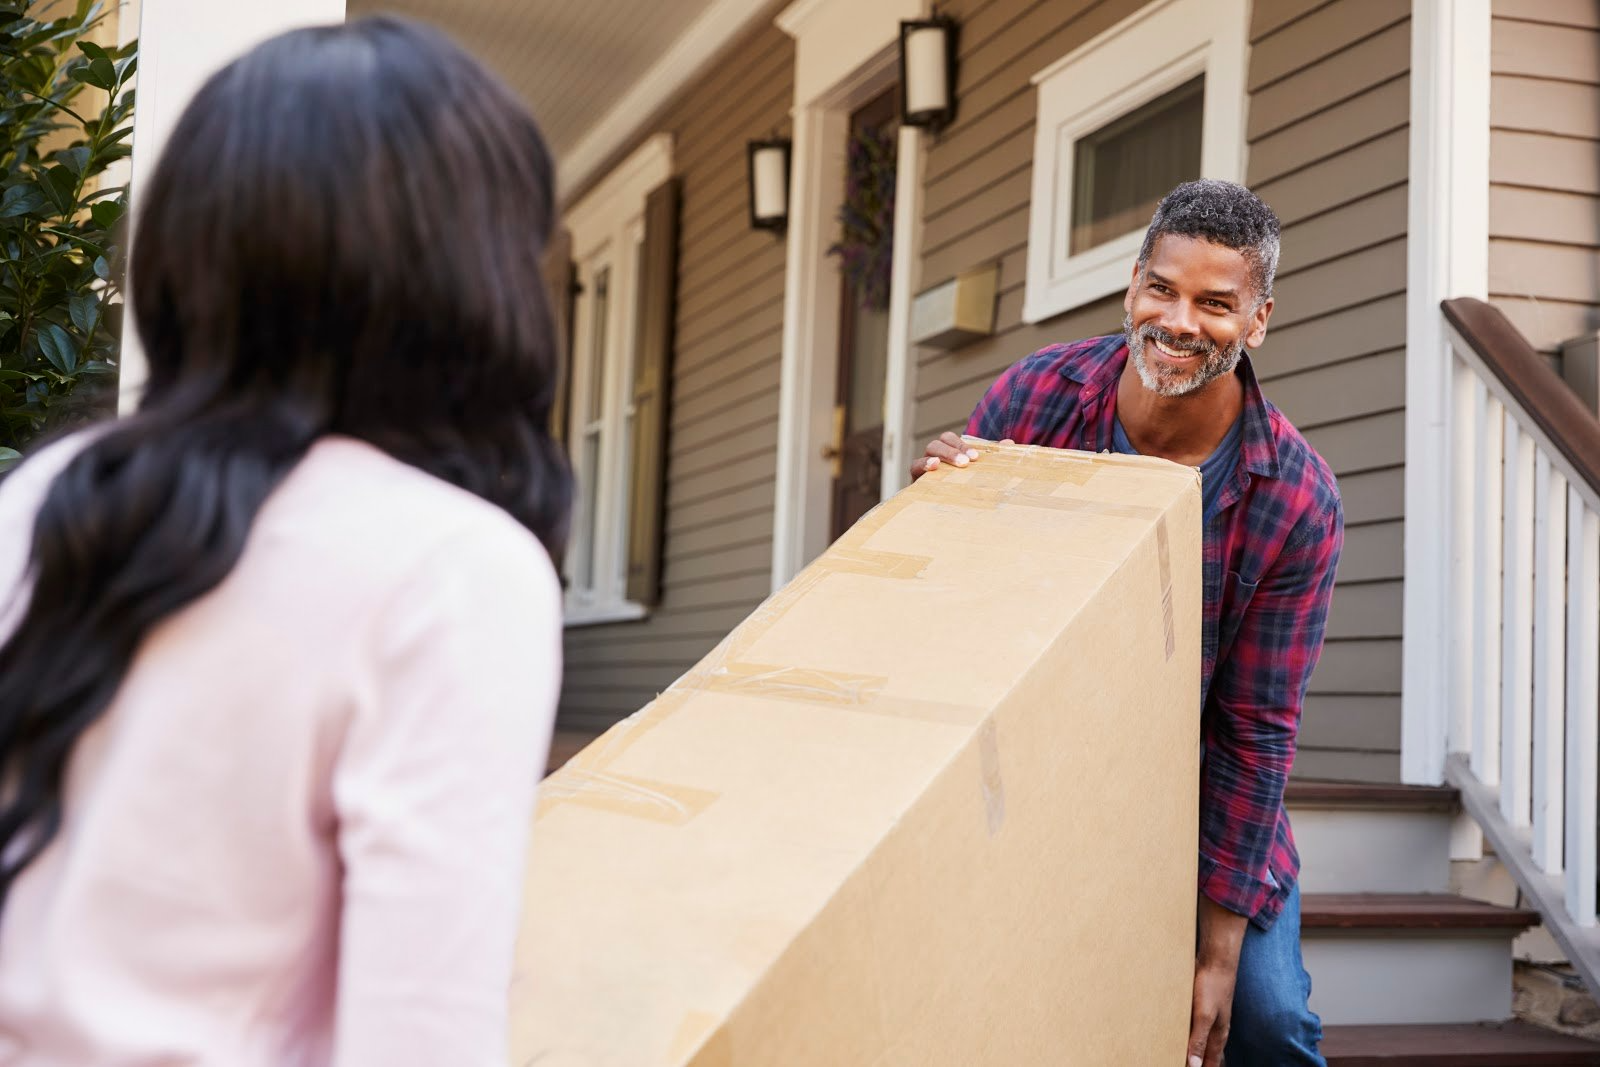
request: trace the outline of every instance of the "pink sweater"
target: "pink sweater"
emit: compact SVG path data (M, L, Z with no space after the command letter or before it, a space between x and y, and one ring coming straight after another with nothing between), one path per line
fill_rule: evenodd
M81 738L70 762L63 830L20 879L0 915L0 1063L8 1067L472 1067L505 1063L506 1001L536 783L546 757L560 676L560 585L538 541L497 508L349 438L320 441L261 510L241 561L223 583L151 632L107 713ZM0 486L0 636L15 628L34 513L51 476L80 444L74 439L41 453Z

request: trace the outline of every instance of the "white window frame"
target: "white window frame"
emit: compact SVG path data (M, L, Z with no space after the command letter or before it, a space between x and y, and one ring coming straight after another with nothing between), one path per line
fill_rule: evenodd
M579 626L641 619L647 615L646 606L626 599L628 508L631 484L629 428L633 417L632 386L640 289L639 248L643 241L646 201L649 193L672 176L672 141L669 134L653 136L568 210L564 220L572 238L572 254L581 290L575 302L568 442L578 494L566 564L565 625ZM597 276L608 270L604 351L596 351L594 306ZM597 459L591 470L585 441L595 434L600 438ZM593 580L588 586L577 583L580 562L588 560ZM595 537L587 540L591 515Z
M1143 237L1143 227L1075 255L1070 250L1075 145L1079 139L1202 74L1206 78L1200 176L1237 181L1244 179L1248 6L1238 0L1157 0L1033 76L1038 96L1024 322L1037 323L1125 289Z

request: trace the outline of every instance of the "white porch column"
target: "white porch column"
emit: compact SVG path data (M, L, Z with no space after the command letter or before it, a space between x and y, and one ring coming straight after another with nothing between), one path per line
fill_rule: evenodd
M825 253L838 234L836 214L845 185L845 153L851 111L895 81L900 21L924 17L928 0L795 0L775 20L796 42L793 144L775 494L772 589L780 589L829 544L831 475L819 452L828 440L837 375L840 286L837 264ZM897 187L896 244L891 283L890 379L887 383L889 447L885 449L885 467L910 466L904 439L910 423L909 314L917 244L912 214L920 197L905 196L908 183L921 180L916 158L904 158ZM884 488L898 487L888 469L884 471ZM918 138L901 135L902 152Z
M299 26L344 22L346 0L243 0L221 4L213 0L142 0L139 22L139 64L134 127L130 207L137 211L139 189L154 167L166 139L194 92L212 73L262 40ZM147 375L147 365L136 333L130 306L126 316L120 356L119 410L126 412L135 406Z
M1490 0L1412 0L1412 28L1407 297L1406 435L1401 775L1406 783L1437 784L1443 781L1452 701L1463 699L1450 668L1452 657L1467 654L1464 648L1452 648L1455 610L1463 610L1453 586L1452 542L1452 360L1439 303L1446 298L1485 297L1487 286Z

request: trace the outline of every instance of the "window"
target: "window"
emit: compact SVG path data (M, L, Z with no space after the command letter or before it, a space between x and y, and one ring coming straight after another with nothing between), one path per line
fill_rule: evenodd
M1024 321L1037 322L1125 289L1148 221L1160 197L1180 182L1202 176L1243 180L1247 6L1231 0L1157 0L1034 77L1039 92Z
M1177 184L1200 176L1201 128L1205 79L1197 78L1076 141L1070 254L1077 255L1146 225L1161 197Z
M577 494L566 564L568 625L580 625L642 618L648 606L639 599L629 599L629 532L638 496L634 482L636 462L636 372L649 284L644 268L647 199L671 177L670 139L652 139L567 212L578 290L573 311L569 446Z

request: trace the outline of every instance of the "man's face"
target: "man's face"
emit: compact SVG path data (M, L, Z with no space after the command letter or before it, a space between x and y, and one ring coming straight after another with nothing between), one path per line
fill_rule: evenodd
M1125 301L1125 328L1130 356L1145 387L1163 397L1189 396L1234 370L1245 347L1255 348L1263 342L1273 303L1269 298L1258 306L1248 262L1242 253L1198 238L1170 235L1158 238L1143 272L1136 263Z

